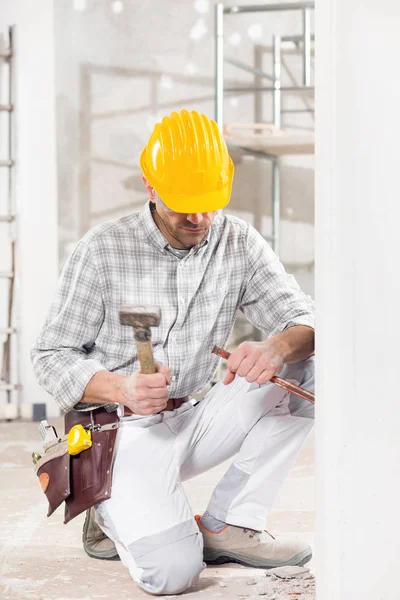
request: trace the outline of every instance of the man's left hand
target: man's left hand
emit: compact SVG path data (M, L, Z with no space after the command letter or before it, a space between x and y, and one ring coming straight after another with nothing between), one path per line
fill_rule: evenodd
M223 384L227 385L233 381L236 374L245 378L250 383L264 384L281 371L284 365L285 355L281 341L273 337L263 342L257 342L251 341L240 344L236 350L231 355L227 362L227 371Z

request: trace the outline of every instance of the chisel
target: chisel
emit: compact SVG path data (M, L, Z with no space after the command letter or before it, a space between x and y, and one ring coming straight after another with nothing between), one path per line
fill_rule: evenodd
M270 380L271 382L280 387L314 404L315 402L315 395L311 392L286 380L276 376L273 376ZM231 353L218 347L219 346L215 346L211 352L227 360L230 358Z

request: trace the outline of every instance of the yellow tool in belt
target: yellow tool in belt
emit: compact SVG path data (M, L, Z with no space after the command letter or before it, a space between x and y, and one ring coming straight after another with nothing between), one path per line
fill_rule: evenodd
M39 453L34 452L30 455L32 456L32 460L34 464L37 464L38 462L42 457Z
M91 433L90 429L84 427L80 423L71 428L68 434L68 451L70 455L78 455L83 451L88 449L92 446Z

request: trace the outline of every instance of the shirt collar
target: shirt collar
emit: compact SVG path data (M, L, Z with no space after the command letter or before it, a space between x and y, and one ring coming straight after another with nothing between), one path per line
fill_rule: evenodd
M150 202L147 202L141 214L141 220L142 228L145 234L160 251L164 251L168 249L169 243L158 228L152 216L150 209ZM206 237L201 243L193 247L191 254L197 254L202 249L209 245L213 234L213 225L211 225ZM218 219L219 215L215 218Z
M145 205L142 212L141 217L141 223L143 231L146 237L148 237L155 246L161 251L165 250L168 244L167 240L165 238L160 231L155 223L150 210L150 202L148 201Z

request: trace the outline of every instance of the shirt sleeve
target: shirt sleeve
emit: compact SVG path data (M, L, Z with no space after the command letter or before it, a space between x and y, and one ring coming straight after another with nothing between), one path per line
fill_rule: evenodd
M256 327L261 330L264 336L269 337L281 332L289 327L297 325L304 325L314 328L314 304L311 298L302 292L294 277L286 272L281 262L266 241L253 227L249 226L247 241L248 271L247 279L240 307L246 318Z
M104 320L104 309L100 284L98 274L91 256L91 252L87 243L81 241L67 262L61 274L56 295L36 344L31 352L31 356L35 373L40 385L52 395L63 412L67 412L79 402L89 381L93 375L104 368L100 362L90 358L91 351Z

